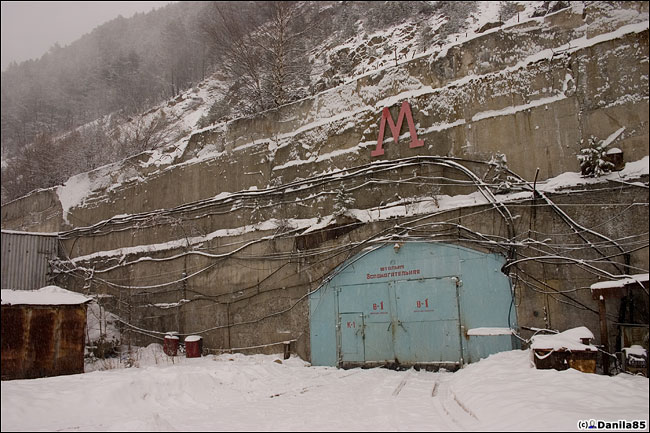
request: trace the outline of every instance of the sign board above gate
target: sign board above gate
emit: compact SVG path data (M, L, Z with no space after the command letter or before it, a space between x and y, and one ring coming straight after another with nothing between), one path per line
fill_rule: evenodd
M411 140L410 148L422 147L425 142L417 137L417 133L413 119L410 105L407 101L403 101L400 108L397 123L394 122L388 107L383 107L376 149L370 152L372 157L380 156L384 154L383 141L386 123L388 122L395 144L398 142L400 133L404 118L406 118L409 129Z

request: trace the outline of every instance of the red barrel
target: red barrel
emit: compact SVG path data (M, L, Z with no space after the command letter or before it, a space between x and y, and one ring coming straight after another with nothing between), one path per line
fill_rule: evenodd
M177 354L179 343L179 337L175 335L165 335L164 339L163 352L169 356L176 356Z
M201 357L202 353L202 337L196 335L192 335L185 338L185 345L186 357L188 358Z

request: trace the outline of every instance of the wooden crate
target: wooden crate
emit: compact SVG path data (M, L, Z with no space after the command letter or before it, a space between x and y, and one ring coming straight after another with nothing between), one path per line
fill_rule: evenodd
M571 368L578 370L585 373L596 373L596 369L597 351L577 351L541 349L534 349L534 361L537 369L553 369L562 371Z

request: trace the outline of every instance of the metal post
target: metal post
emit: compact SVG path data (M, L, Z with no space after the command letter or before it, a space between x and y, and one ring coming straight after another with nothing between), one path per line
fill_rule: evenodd
M286 360L290 358L290 346L291 342L287 341L288 342L284 342L284 359Z
M601 344L604 348L602 355L602 365L604 375L609 375L609 362L610 364L609 353L610 351L608 337L607 324L605 298L601 295L599 299L600 330L601 334Z

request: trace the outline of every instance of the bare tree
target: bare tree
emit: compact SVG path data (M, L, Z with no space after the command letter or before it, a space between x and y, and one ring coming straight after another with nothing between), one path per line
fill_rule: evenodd
M295 2L270 2L268 5L270 18L255 36L255 40L264 54L262 58L265 66L270 73L266 74L267 90L275 106L283 105L298 96L299 90L308 84L309 70L305 46L309 20L308 21L306 6Z
M241 106L244 112L255 112L284 104L301 96L301 92L308 84L310 67L306 57L307 34L311 21L312 7L309 3L287 2L236 3L226 2L209 4L201 28L211 38L213 50L218 51L221 59L223 68L233 82L231 89L232 98Z
M174 136L177 131L169 126L173 121L177 121L178 117L170 117L162 110L158 115L148 118L141 116L137 116L128 120L116 135L116 140L120 148L123 157L140 152L154 149L168 143Z
M212 2L207 7L201 25L202 29L212 41L212 49L221 61L221 65L224 71L234 82L233 86L236 92L240 93L242 98L249 101L249 105L245 111L250 111L254 112L266 108L263 94L261 72L262 74L261 54L258 46L252 39L251 32L255 30L261 20L252 8L252 4L245 2L235 4L231 2Z

